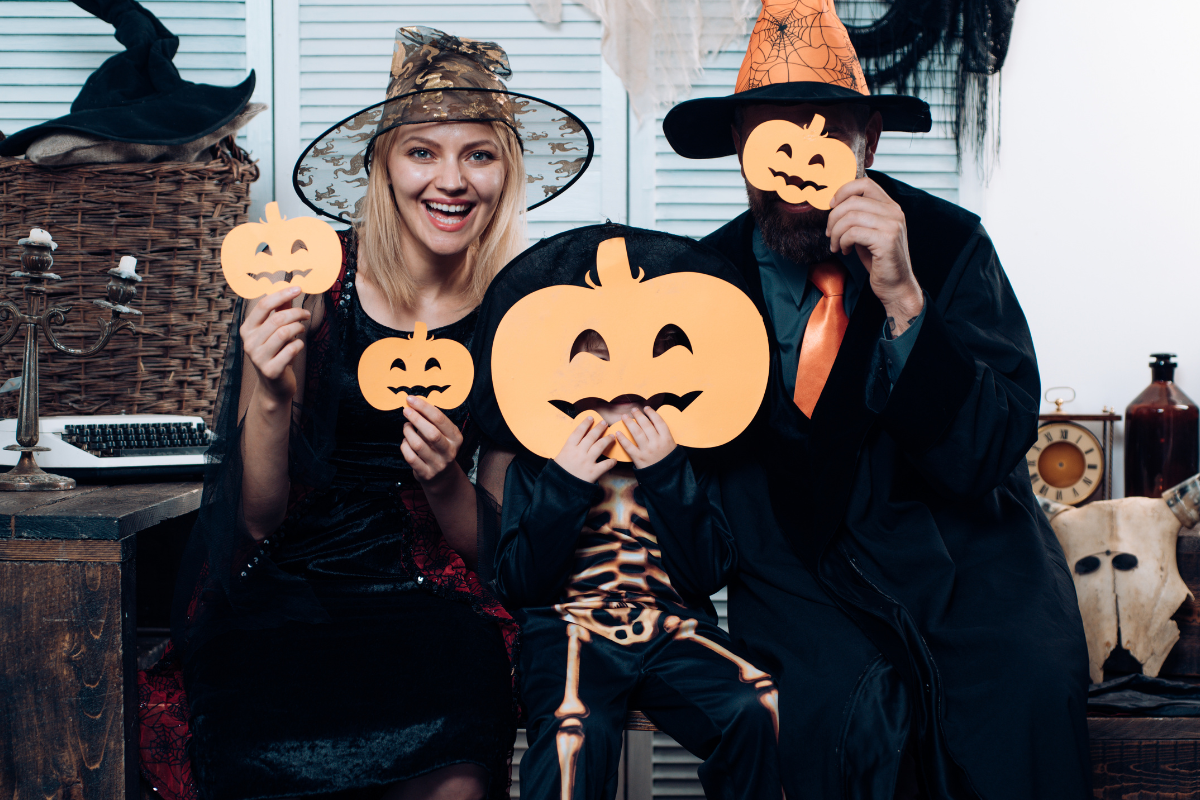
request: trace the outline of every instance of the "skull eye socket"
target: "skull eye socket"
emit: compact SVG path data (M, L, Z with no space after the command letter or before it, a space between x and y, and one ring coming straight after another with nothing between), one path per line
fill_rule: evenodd
M1074 567L1075 572L1080 575L1090 574L1100 568L1100 561L1098 557L1094 556L1088 556L1077 561Z
M1112 560L1113 565L1116 570L1127 571L1137 568L1138 560L1134 554L1122 553L1115 556Z
M403 371L407 371L405 363L401 358L396 358L392 363L390 368L398 368Z
M273 254L269 245L267 242L260 242L256 248L255 252L256 256L259 253L265 253L268 255L273 255Z
M301 250L307 251L308 249L304 242L298 239L294 241L291 249L291 253L295 253Z
M690 352L694 352L693 348L688 337L677 325L667 324L657 333L653 345L652 356L657 357L677 346L685 347Z
M441 365L436 358L429 358L425 365L425 371L435 368L441 369Z
M575 356L581 353L587 353L605 361L609 361L609 351L603 336L593 329L586 329L578 335L573 344L570 352L569 361L573 360Z
M825 166L825 162L823 156L818 153L813 156L809 161L809 165L819 165L823 167Z

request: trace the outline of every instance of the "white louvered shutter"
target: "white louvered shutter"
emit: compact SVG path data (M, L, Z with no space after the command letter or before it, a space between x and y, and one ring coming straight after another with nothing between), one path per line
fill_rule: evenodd
M66 0L6 0L0 3L0 130L9 135L27 127L65 115L87 77L110 56L124 50L114 37L113 27ZM174 60L184 80L233 87L246 78L245 11L243 0L146 0L144 4L168 29L180 37L180 49Z

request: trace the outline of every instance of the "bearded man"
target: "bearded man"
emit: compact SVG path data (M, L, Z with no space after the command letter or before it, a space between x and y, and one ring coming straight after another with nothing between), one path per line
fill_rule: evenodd
M1079 800L1091 796L1086 720L1087 650L1072 582L1059 546L1030 489L1023 457L1035 440L1041 387L1026 320L978 216L880 173L869 172L882 130L929 131L929 107L914 97L868 95L856 56L829 0L788 0L764 5L733 96L689 101L672 109L663 123L667 139L679 154L696 159L739 154L751 209L704 240L738 264L769 327L773 372L759 418L737 441L718 451L722 497L740 552L739 576L729 587L730 630L780 688L780 744L785 790L789 797L888 800L895 797ZM858 174L835 190L823 177L843 145L853 153ZM768 122L784 135L753 143L750 137Z

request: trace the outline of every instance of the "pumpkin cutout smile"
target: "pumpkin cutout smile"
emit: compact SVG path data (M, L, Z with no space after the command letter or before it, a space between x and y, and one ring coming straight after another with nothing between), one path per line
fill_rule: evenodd
M389 411L407 407L408 396L421 396L439 408L450 409L462 405L469 393L474 375L474 367L470 353L463 345L451 339L434 339L428 336L427 325L417 322L411 339L392 337L378 340L365 349L359 361L357 374L361 392L369 404L378 410Z
M598 243L594 280L589 272L582 285L554 285L532 292L514 303L498 324L492 345L490 369L497 406L514 437L531 452L550 459L557 455L572 430L589 415L599 425L599 413L575 408L593 398L607 403L633 400L657 407L677 443L691 447L714 447L730 441L748 425L762 402L768 376L769 352L764 322L750 298L736 286L710 274L680 271L647 278L643 269L632 270L624 238L611 238ZM607 359L577 348L584 334L602 337L608 353ZM622 461L631 460L615 441L604 454ZM674 345L660 351L654 344L668 330Z
M321 294L332 286L340 272L342 251L340 239L332 226L314 217L303 216L289 219L282 217L277 203L271 202L265 208L266 219L258 223L245 223L234 228L224 237L221 249L222 270L227 284L240 296L247 299L255 299L291 286L298 286L307 294Z
M747 138L743 151L742 164L747 181L759 190L777 193L783 201L792 204L807 202L816 209L829 210L831 201L837 190L857 177L858 166L855 154L846 144L824 133L825 118L817 113L807 127L786 120L776 119L765 121L754 128Z

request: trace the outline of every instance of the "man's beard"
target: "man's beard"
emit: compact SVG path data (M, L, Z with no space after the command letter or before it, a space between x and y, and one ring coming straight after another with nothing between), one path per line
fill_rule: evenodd
M746 183L750 209L758 225L765 244L774 252L800 265L809 265L827 260L831 257L830 240L825 234L829 212L814 209L806 214L790 214L780 209L781 201L776 192L764 192Z

